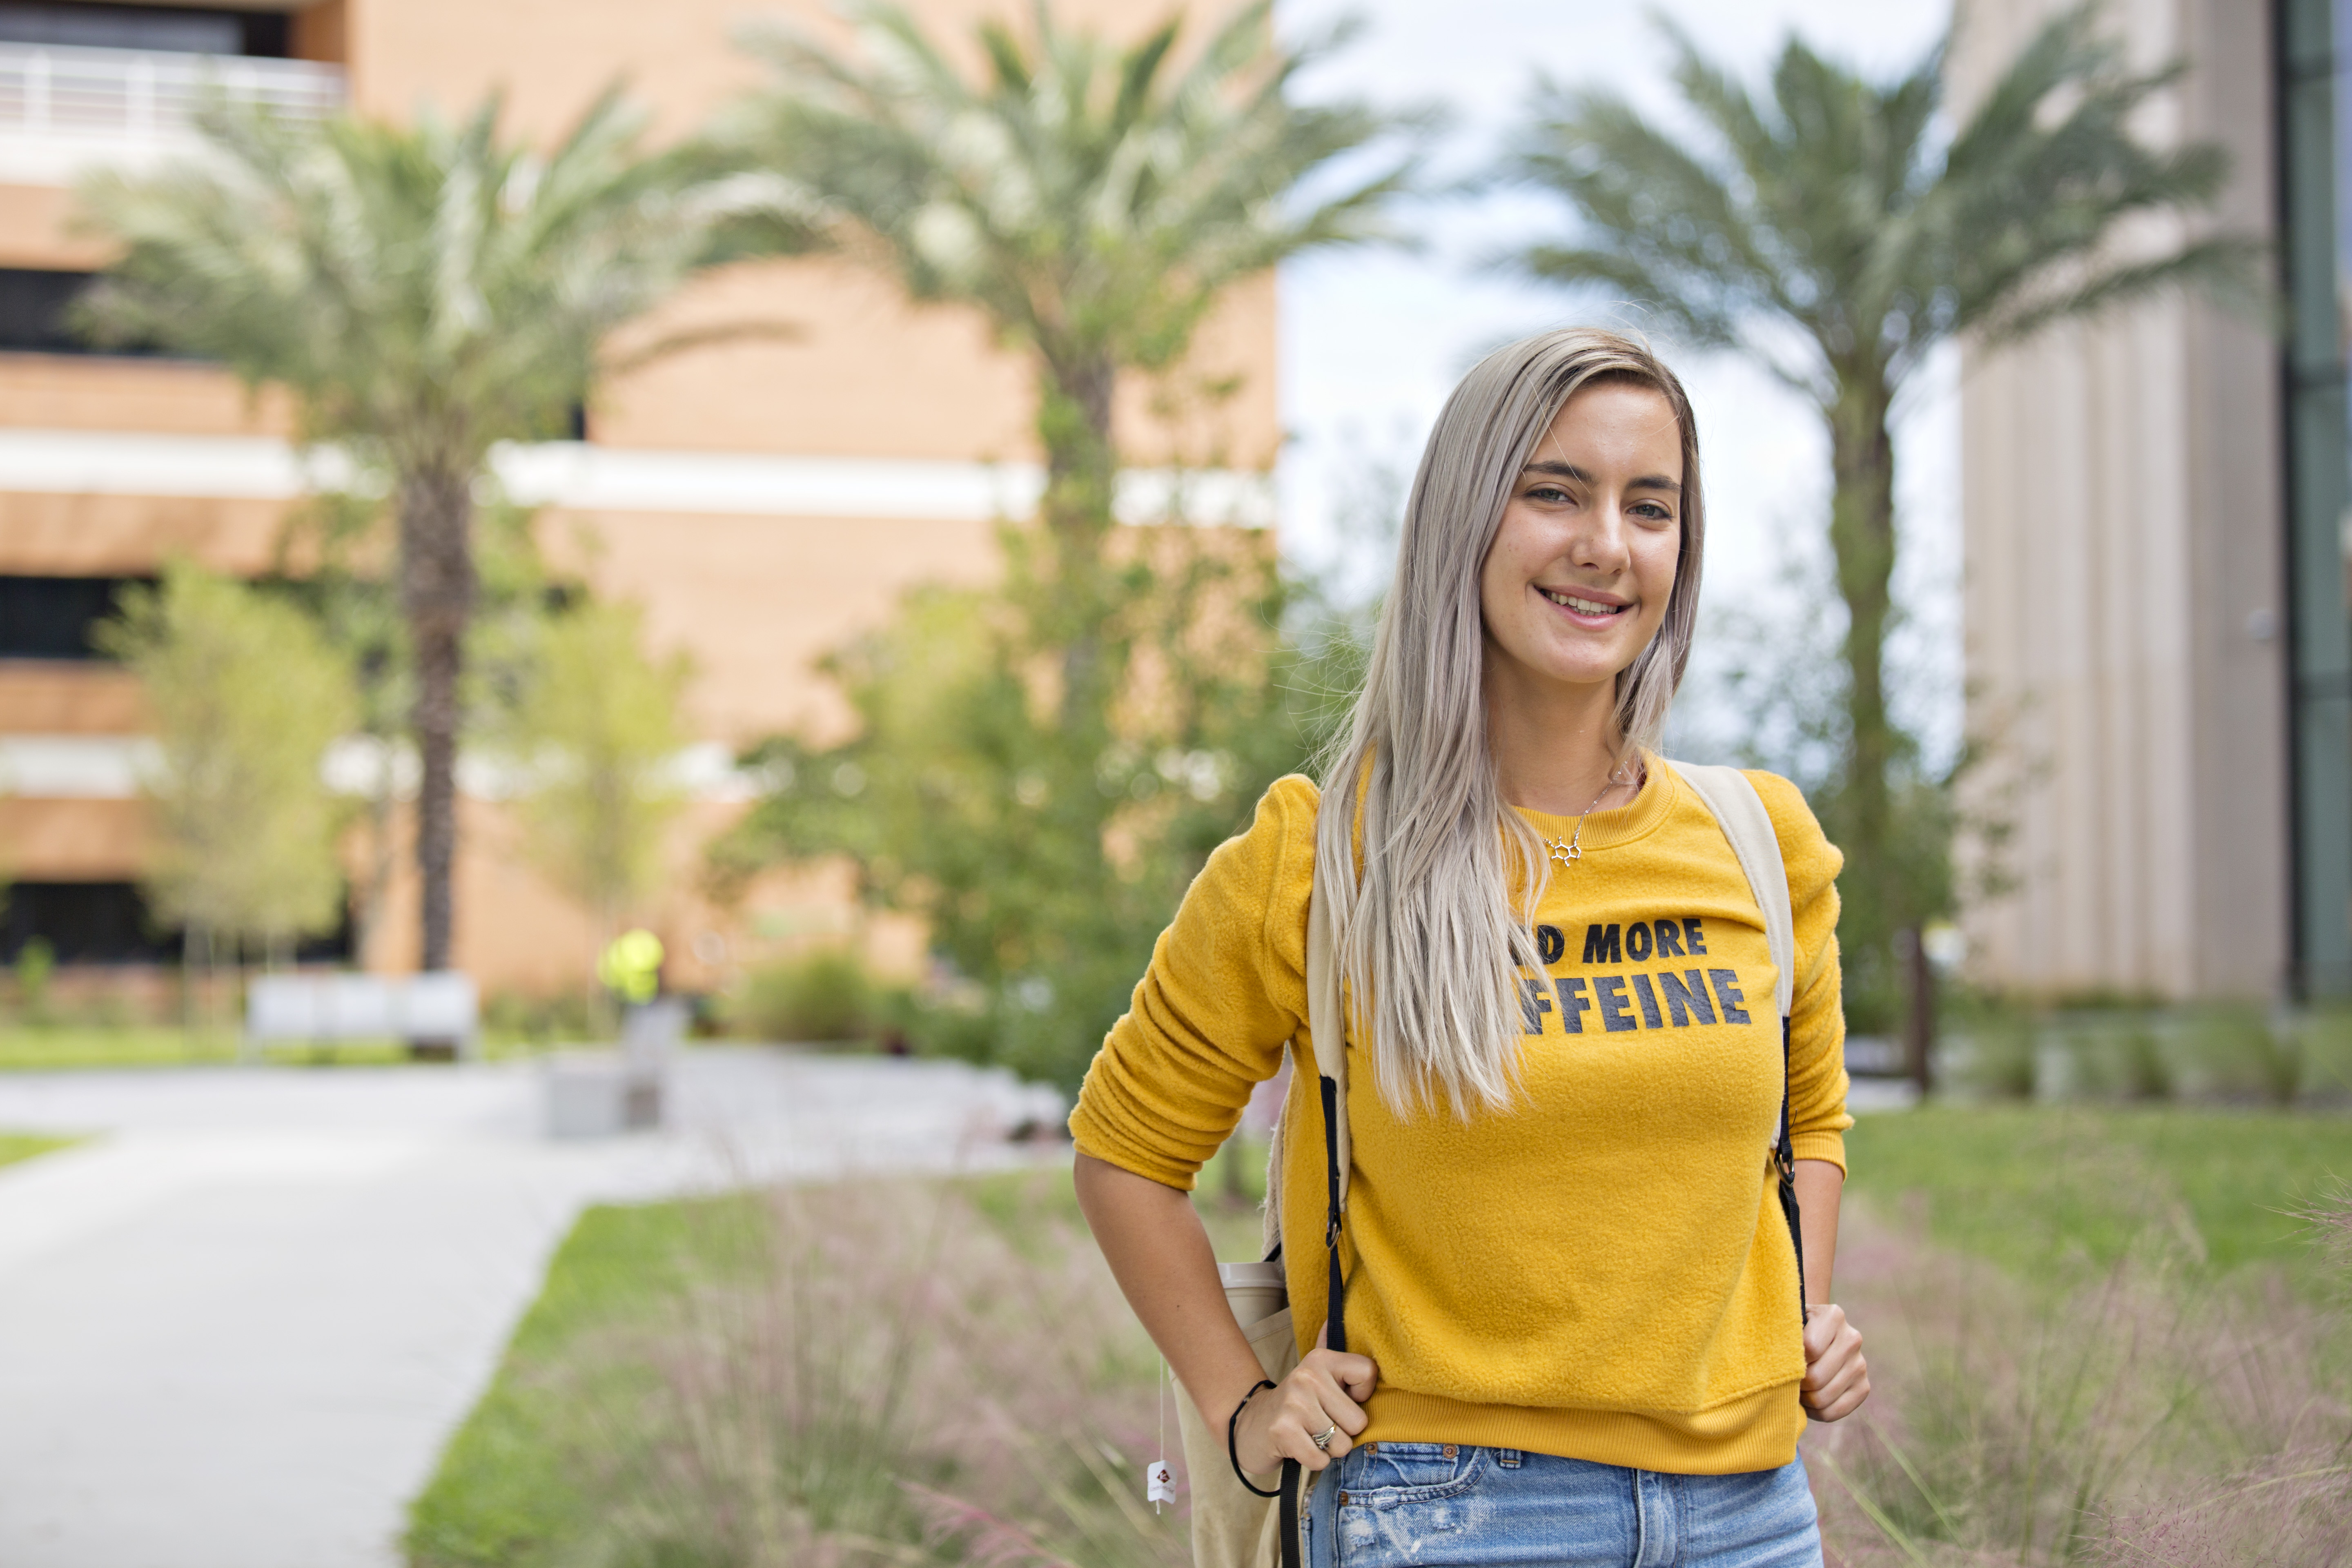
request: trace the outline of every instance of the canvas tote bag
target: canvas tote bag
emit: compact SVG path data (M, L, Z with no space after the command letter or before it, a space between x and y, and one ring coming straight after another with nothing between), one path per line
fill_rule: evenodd
M1302 1559L1297 1531L1305 1482L1295 1461L1252 1481L1283 1494L1277 1501L1252 1492L1234 1475L1223 1432L1202 1418L1190 1395L1180 1389L1178 1410L1191 1498L1194 1568L1297 1568ZM1669 763L1706 805L1730 845L1757 900L1773 964L1784 1066L1783 1100L1770 1160L1797 1259L1801 1318L1803 1306L1801 1236L1794 1194L1787 1080L1795 954L1792 909L1778 837L1755 786L1735 767ZM1337 1250L1351 1164L1346 1114L1347 1066L1333 934L1327 909L1310 897L1307 936L1308 1019L1323 1124L1328 1199L1327 1249L1332 1313L1326 1342L1345 1349L1343 1288ZM1227 1300L1266 1377L1278 1384L1300 1361L1281 1260L1279 1173L1285 1141L1293 1134L1286 1106L1269 1151L1265 1219L1266 1261L1219 1265ZM1307 1050L1293 1039L1294 1071L1305 1071Z

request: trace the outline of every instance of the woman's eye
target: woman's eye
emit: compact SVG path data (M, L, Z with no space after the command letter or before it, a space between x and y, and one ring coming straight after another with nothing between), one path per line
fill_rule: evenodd
M1538 486L1528 492L1529 499L1549 502L1559 501L1566 501L1571 499L1565 491L1555 486Z

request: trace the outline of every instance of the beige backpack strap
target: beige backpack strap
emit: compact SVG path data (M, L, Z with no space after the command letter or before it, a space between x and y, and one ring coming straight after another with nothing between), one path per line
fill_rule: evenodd
M1325 900L1310 896L1307 924L1307 978L1309 1011L1308 1025L1317 1071L1337 1086L1335 1120L1339 1206L1344 1211L1351 1163L1351 1142L1346 1115L1348 1068L1340 974L1332 921Z
M1777 971L1775 991L1776 1011L1784 1021L1792 1015L1795 950L1792 911L1784 863L1777 836L1768 812L1753 784L1737 767L1675 763L1669 763L1696 792L1714 816L1738 859L1761 912L1769 954Z
M1795 957L1792 910L1782 854L1769 816L1752 783L1735 767L1673 763L1673 766L1706 804L1735 852L1762 915L1769 952L1776 969L1775 994L1783 1058L1783 1092L1770 1162L1777 1173L1780 1199L1795 1258L1801 1326L1807 1316L1801 1222L1794 1187L1794 1157L1791 1141L1790 1066Z

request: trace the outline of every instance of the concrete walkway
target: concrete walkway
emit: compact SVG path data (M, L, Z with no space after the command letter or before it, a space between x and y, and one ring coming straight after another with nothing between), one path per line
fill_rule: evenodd
M96 1142L0 1171L0 1568L387 1568L404 1510L488 1378L552 1249L585 1203L646 1198L769 1179L1001 1164L1026 1158L1004 1134L1048 1108L1004 1078L951 1065L718 1047L689 1052L677 1068L667 1130L588 1143L551 1143L540 1134L540 1077L533 1067L217 1069L0 1077L0 1129L100 1133Z

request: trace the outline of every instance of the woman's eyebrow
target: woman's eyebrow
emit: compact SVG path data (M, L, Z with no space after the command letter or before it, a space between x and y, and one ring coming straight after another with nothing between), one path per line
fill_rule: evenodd
M1589 484L1592 482L1590 475L1584 470L1568 463L1550 460L1531 461L1523 468L1522 475L1538 474L1565 479L1580 483Z
M1580 483L1591 484L1593 480L1588 472L1571 464L1550 460L1538 460L1524 465L1522 475L1542 475L1565 479ZM1678 480L1661 475L1650 475L1634 479L1627 482L1627 489L1654 489L1679 495L1682 486Z

